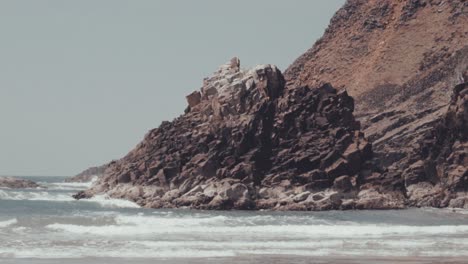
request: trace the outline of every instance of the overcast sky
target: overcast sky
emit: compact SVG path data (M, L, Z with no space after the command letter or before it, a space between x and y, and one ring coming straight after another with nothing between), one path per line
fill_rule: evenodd
M0 5L0 175L73 175L90 166L98 165L123 156L140 141L148 130L158 126L162 120L171 120L182 113L186 105L185 95L200 88L203 79L232 57L239 56L243 67L266 63L276 64L283 70L314 43L322 34L334 12L343 4L345 0L255 0L202 0L198 1L184 0L157 1L147 0L75 0L29 0L1 0Z

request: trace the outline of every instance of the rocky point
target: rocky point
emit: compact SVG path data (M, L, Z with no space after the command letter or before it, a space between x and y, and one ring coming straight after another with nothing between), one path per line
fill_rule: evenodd
M360 130L360 125L353 117L354 101L345 90L339 92L328 84L312 88L306 86L286 91L284 78L278 67L271 65L261 65L249 70L241 70L239 58L234 58L205 80L201 89L187 96L188 107L185 114L170 122L163 122L160 127L149 132L138 146L122 159L111 163L105 175L89 190L77 194L75 198L86 198L99 193L106 193L112 197L130 199L143 206L157 208L187 207L205 209L267 209L290 210L318 210L361 207L371 207L368 200L377 199L386 200L386 196L380 192L361 191L360 187L363 183L361 178L364 172L375 173L372 161L372 147ZM386 206L398 208L403 205L397 202Z

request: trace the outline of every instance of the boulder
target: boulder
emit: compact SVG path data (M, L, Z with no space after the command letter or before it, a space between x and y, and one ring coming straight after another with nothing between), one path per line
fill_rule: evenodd
M351 177L347 175L346 175L338 177L334 180L333 187L336 190L340 190L338 191L346 192L350 191L353 187L351 180Z
M296 195L296 196L293 197L293 201L297 203L297 202L301 202L307 199L311 193L312 192L307 191Z
M186 96L187 101L190 108L192 108L199 104L201 101L201 93L199 91L195 91L190 94Z

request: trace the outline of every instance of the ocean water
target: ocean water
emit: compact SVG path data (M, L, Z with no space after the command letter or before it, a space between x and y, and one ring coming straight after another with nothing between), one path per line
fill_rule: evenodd
M89 183L63 183L63 178L57 177L33 177L48 189L30 189L20 190L0 189L0 263L225 263L396 263L468 263L468 212L443 209L416 209L393 211L270 212L232 211L158 210L142 209L132 202L107 198L103 196L88 200L75 201L70 195L89 186Z

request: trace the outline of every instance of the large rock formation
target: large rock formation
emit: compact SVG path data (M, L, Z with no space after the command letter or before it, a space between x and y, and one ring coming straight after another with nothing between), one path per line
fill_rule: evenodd
M461 181L455 180L466 171L466 163L458 161L455 166L453 159L463 160L468 150L462 139L454 140L451 134L443 134L443 128L453 110L448 108L451 96L458 99L458 88L452 93L453 87L467 81L466 73L468 65L468 5L466 1L403 0L399 1L383 0L348 0L343 8L336 13L324 35L313 47L295 61L284 73L289 90L304 85L315 86L325 83L331 83L340 89L345 88L356 100L356 117L361 122L364 133L372 143L377 163L388 172L381 177L400 189L408 198L408 204L416 206L447 206L453 197L462 195L458 186L467 186ZM451 203L458 206L462 203Z
M249 70L240 70L239 59L235 58L229 63L222 66L212 77L205 79L202 89L187 96L188 106L185 114L170 122L163 122L160 127L149 132L138 146L122 159L112 163L102 178L89 190L77 194L75 198L84 198L104 192L113 197L129 199L147 207L185 207L209 209L276 209L317 210L362 207L403 207L402 198L396 202L388 199L394 193L382 194L381 190L360 192L360 186L368 181L365 174L380 175L379 171L373 171L372 148L365 138L353 116L354 100L344 91L338 92L328 84L316 88L302 87L286 91L284 77L274 65L262 65ZM376 199L383 200L380 204L369 204Z
M30 180L12 177L0 177L0 188L20 189L23 188L36 188L40 187L40 185Z
M213 209L275 209L282 210L373 209L402 208L406 206L468 207L467 188L467 99L468 27L467 2L459 0L447 1L425 0L350 0L336 13L324 35L311 49L301 56L286 70L284 78L275 66L264 65L248 71L241 70L239 61L236 57L209 78L205 79L202 89L187 96L188 106L184 115L149 132L142 143L121 160L112 163L100 181L89 190L75 195L80 199L104 192L114 197L130 199L148 207L187 207ZM348 94L356 98L356 121L353 116L354 101ZM364 138L364 133L372 145Z

